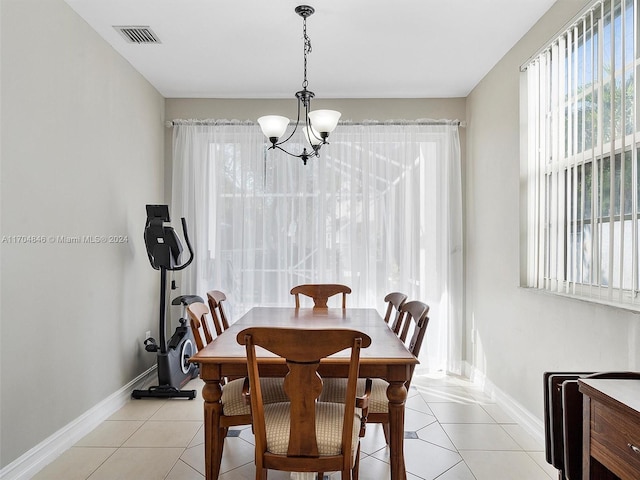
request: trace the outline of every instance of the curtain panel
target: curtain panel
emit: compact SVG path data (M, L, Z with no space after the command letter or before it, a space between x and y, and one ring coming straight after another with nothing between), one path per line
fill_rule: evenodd
M414 122L383 124L341 124L330 136L330 144L322 147L319 158L311 158L306 164L281 152L268 150L259 126L246 122L208 121L178 121L174 122L172 210L174 217L185 216L190 226L196 257L192 265L183 272L183 292L202 295L212 288L226 292L234 319L255 305L294 305L289 289L301 283L344 283L353 289L347 301L349 307L374 307L383 312L385 294L396 290L430 304L430 320L419 370L462 373L462 204L458 122ZM302 138L290 140L291 150L302 151Z

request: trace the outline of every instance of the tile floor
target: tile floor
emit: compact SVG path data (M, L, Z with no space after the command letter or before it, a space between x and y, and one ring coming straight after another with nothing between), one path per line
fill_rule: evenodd
M545 462L543 445L538 442L473 385L462 378L415 376L406 407L405 455L408 480L548 480L557 478L557 472ZM196 400L168 399L132 400L33 478L42 480L202 480L204 469L201 381L195 378L187 387L199 390ZM253 453L253 438L250 427L235 430L236 436L226 438L220 480L250 480L254 478ZM389 478L388 452L380 425L368 425L366 435L361 444L360 479L367 480ZM269 472L269 480L290 479L289 473ZM333 474L331 480L339 479L339 474Z

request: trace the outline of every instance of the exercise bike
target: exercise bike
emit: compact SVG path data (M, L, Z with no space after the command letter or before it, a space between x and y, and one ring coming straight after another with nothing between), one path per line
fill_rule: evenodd
M144 341L145 351L157 354L157 365L158 385L144 390L134 390L131 395L135 399L154 397L159 398L170 398L175 397L192 399L196 397L196 390L181 390L190 380L198 375L198 367L188 361L195 352L193 333L185 318L180 318L178 327L167 343L166 338L166 305L167 271L176 271L184 269L192 262L194 255L188 236L185 218L181 218L183 234L190 256L186 263L180 264L180 258L183 248L177 235L172 227L163 224L170 221L168 205L146 205L147 217L144 234L144 238L150 263L153 268L160 271L160 297L159 342L150 337ZM173 299L172 304L185 306L197 301L203 303L203 299L195 295L183 295Z

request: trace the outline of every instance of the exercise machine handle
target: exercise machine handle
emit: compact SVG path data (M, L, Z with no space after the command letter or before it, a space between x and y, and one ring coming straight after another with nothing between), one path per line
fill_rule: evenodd
M172 268L172 270L177 271L181 270L185 268L190 265L194 258L194 254L192 246L189 239L186 223L184 216L181 219L183 234L190 256L186 263L180 266Z

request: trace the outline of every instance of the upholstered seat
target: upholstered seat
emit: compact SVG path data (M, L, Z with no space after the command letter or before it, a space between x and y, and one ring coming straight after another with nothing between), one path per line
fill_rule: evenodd
M340 455L342 446L341 438L344 414L344 404L316 402L316 434L319 456ZM287 455L290 429L289 402L285 403L275 403L264 406L266 430L267 450L271 453L279 455ZM354 459L358 443L358 437L361 421L361 414L356 414L356 420L353 424L352 442L351 447L352 455Z
M370 392L368 394L368 414L377 413L388 413L388 401L386 391L389 385L385 380L373 378L371 382ZM346 379L336 378L331 378L324 381L322 394L318 400L323 402L338 403L344 402L344 397L346 393ZM357 384L357 388L356 393L359 398L365 396L365 379L359 378Z
M240 378L228 382L223 386L221 400L223 408L223 414L226 416L231 416L250 415L250 406L247 395L248 393L248 386L246 378ZM262 389L265 403L270 403L287 402L288 399L283 389L283 378L266 377L261 379Z

